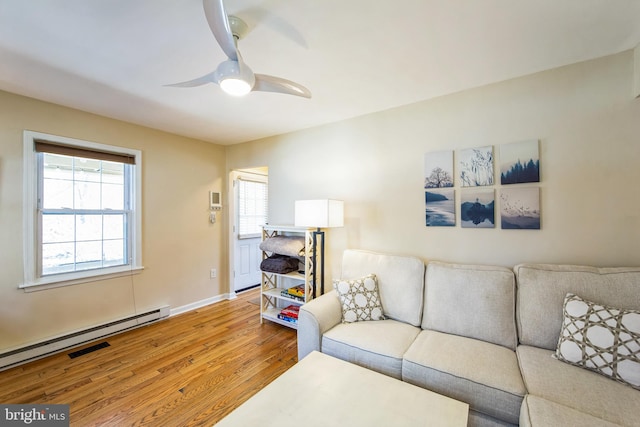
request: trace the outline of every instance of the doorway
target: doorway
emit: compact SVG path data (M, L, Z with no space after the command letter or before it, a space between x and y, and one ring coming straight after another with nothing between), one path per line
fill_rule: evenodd
M232 205L230 211L230 263L231 291L235 293L258 286L261 282L261 274L260 265L262 258L259 246L261 239L262 226L267 222L268 204L268 168L264 167L231 171L230 179L231 193L233 197Z

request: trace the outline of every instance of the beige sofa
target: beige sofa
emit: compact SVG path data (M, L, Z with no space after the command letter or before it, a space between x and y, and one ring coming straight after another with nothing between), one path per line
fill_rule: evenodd
M301 310L298 325L298 359L316 350L460 400L470 404L469 426L521 425L525 426L594 425L636 425L640 419L640 391L593 372L561 362L553 357L562 325L562 308L565 295L570 292L609 306L640 310L640 269L598 269L587 267L545 265L519 265L512 269L494 266L465 265L431 262L426 265L416 257L380 254L357 250L344 251L341 278L352 279L376 273L385 320L342 323L342 308L334 290L304 305Z

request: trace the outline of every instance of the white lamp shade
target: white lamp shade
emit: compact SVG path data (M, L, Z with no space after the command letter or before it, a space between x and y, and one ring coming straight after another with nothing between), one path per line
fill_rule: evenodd
M303 200L295 201L295 226L324 228L341 227L344 225L344 201L323 199L321 200Z

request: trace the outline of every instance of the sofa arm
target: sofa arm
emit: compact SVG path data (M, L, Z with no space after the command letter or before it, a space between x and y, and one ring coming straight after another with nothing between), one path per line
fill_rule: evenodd
M334 289L333 290L303 305L300 310L298 322L297 336L298 352L298 361L314 350L321 351L321 343L322 335L328 330L340 323L342 319L342 308Z

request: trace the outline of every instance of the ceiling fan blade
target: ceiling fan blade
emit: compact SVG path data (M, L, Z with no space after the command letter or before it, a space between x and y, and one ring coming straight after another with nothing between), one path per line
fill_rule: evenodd
M255 84L252 91L262 91L280 93L299 96L307 98L311 98L311 92L305 87L299 84L286 79L262 74L255 74Z
M195 87L204 85L210 83L218 84L218 80L217 71L213 71L213 72L198 78L191 80L183 82L173 84L165 85L171 87Z
M258 24L266 27L303 48L308 50L308 45L302 33L297 28L275 13L262 6L252 6L237 12L237 15L242 16L244 20L246 20L250 27L254 27ZM272 5L269 9L276 9L275 5Z
M203 5L207 21L214 36L220 46L229 59L237 61L237 49L226 12L224 7L223 0L203 0Z

